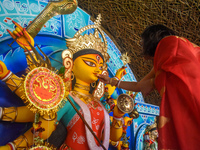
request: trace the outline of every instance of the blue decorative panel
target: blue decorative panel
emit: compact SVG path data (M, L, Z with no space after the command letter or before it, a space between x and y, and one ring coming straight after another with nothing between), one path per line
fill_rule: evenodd
M77 8L75 12L71 14L67 15L63 15L63 27L64 37L68 38L72 38L77 31L83 27L87 25L89 25L90 17L89 15L79 8ZM83 34L87 34L88 32L89 31L85 31L84 33L83 31Z

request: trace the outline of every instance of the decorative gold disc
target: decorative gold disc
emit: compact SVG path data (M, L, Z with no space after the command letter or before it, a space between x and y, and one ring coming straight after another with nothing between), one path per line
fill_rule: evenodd
M132 98L130 98L132 97L126 94L120 94L117 99L117 105L120 111L124 112L125 113L129 113L133 111L134 107L134 102Z

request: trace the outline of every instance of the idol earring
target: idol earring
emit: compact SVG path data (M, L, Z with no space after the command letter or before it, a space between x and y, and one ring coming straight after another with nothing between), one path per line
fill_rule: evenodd
M71 72L71 80L75 79L74 78L74 74L75 73Z
M92 82L94 83L91 83L91 87L94 88L96 87L96 82Z

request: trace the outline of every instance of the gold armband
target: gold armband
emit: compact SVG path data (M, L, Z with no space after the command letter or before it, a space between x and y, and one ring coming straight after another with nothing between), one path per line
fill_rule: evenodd
M51 121L56 119L57 117L57 113L51 112L53 113L51 113L48 115L44 115L40 116L41 118L47 121Z
M4 80L1 80L6 83L6 85L13 91L11 92L15 92L18 88L19 90L19 88L22 84L23 82L22 78L20 78L15 75L11 72Z
M0 108L1 109L0 116L0 120L4 121L8 121L15 122L15 121L17 117L17 108L15 107L10 107L6 108L7 107L3 108Z
M23 135L21 135L21 136L12 142L10 142L6 145L9 145L10 148L14 150L21 149L28 149L29 147L28 141L26 137Z
M114 117L113 115L113 119L112 126L117 129L122 128L123 123L122 119L124 118L122 117Z

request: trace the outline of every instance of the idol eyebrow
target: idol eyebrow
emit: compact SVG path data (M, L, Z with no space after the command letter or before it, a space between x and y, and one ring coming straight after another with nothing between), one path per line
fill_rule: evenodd
M83 57L81 58L90 59L96 62L96 63L98 62L94 59L86 57Z

